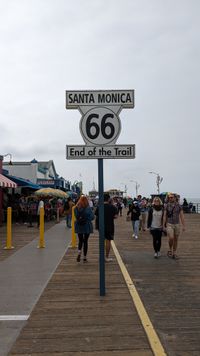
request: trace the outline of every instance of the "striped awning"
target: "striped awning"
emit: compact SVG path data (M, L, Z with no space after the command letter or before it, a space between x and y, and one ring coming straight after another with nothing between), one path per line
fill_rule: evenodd
M16 188L17 186L17 184L3 175L1 173L0 175L0 187L7 188Z

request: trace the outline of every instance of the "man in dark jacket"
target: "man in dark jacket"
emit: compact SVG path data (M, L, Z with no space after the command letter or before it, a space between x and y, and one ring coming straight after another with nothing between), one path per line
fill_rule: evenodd
M117 209L110 201L110 195L106 193L104 195L104 235L106 242L106 252L105 261L108 262L112 261L112 258L109 258L109 255L111 246L111 242L114 238L114 219L117 218L118 214L118 210ZM99 226L99 211L97 207L95 214L96 216L96 227L98 230Z
M140 207L139 209L138 201L136 200L135 199L129 207L129 209L127 213L127 217L131 212L131 218L133 229L133 233L132 237L135 237L133 238L138 239L139 227Z

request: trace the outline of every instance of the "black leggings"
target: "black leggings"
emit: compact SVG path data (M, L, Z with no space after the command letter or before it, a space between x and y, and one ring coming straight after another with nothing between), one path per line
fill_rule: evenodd
M161 245L162 231L159 229L153 229L155 230L151 230L151 233L153 237L153 245L155 252L159 252L161 247Z
M88 255L87 254L88 248L88 242L89 234L83 233L78 233L79 242L78 245L78 250L81 251L82 249L82 245L83 247L84 256Z

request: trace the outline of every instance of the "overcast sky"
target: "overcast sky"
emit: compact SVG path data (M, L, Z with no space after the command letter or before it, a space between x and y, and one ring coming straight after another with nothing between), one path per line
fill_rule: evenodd
M30 161L34 158L40 161L53 159L58 174L71 182L82 179L85 193L93 187L93 180L98 189L98 169L97 160L72 161L66 160L65 148L67 144L84 144L79 128L81 116L79 110L65 110L65 90L84 90L135 89L135 109L122 109L120 116L122 129L116 144L136 144L136 158L132 160L104 160L104 189L119 188L123 189L127 185L129 195L135 195L135 183L130 181L137 181L140 185L139 193L146 196L156 192L156 176L147 172L152 171L160 174L163 179L160 191L172 191L187 197L200 197L199 131L200 39L200 0L194 0L28 0L0 0L0 154L12 153L13 161Z

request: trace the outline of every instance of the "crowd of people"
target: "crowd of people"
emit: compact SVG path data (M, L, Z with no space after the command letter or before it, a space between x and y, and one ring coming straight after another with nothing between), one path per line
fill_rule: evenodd
M33 227L33 223L36 222L39 226L38 220L39 222L39 215L40 207L43 206L45 215L45 221L56 220L58 212L59 209L59 216L63 215L65 201L64 199L48 197L39 196L33 195L18 194L9 196L7 196L7 201L5 202L5 206L4 211L6 215L6 206L12 207L12 215L13 221L17 224L24 224L29 227Z
M111 242L114 238L114 221L118 216L122 216L124 210L128 220L132 222L133 233L132 238L138 239L140 231L149 231L152 236L152 242L154 253L154 258L158 259L161 255L161 247L163 234L168 236L168 240L169 248L166 255L170 258L178 259L177 249L178 247L178 238L181 231L185 231L185 223L183 211L183 207L180 203L180 198L177 194L169 193L164 200L158 196L154 196L153 199L148 199L140 195L130 201L120 198L110 198L109 194L105 193L104 196L104 225L105 251L105 261L108 262L112 261L109 255L110 254ZM72 209L74 205L75 221L75 231L78 235L79 240L77 262L81 262L82 249L83 251L83 261L87 263L88 242L90 234L93 232L93 227L92 220L95 220L95 227L99 230L99 207L94 205L88 197L82 195L76 204L69 199L69 203L67 206L68 217L66 219L67 226L70 228L71 224Z
M127 219L131 221L133 231L132 238L138 239L140 232L148 230L152 236L152 243L154 251L154 257L159 258L161 254L162 235L167 235L169 246L167 256L174 259L178 259L177 249L180 232L185 230L184 213L188 207L186 199L183 200L183 204L180 204L180 198L177 194L169 193L165 197L153 196L151 200L139 195L135 199L115 197L111 198L106 192L104 195L104 226L105 248L105 261L109 262L112 260L109 255L110 254L111 242L114 238L114 221L117 217L121 217L125 212ZM74 202L71 197L65 199L36 196L28 196L20 195L8 204L13 208L13 217L16 224L27 224L28 227L32 227L35 221L39 227L40 217L40 208L44 207L45 218L46 222L59 216L64 216L66 220L66 226L70 229L72 225L72 210L74 207L75 221L75 230L79 240L77 261L80 262L83 249L83 261L87 263L88 242L90 234L93 232L93 225L92 221L95 220L95 228L99 229L99 214L98 199L93 200L89 197L82 195Z
M183 207L180 203L180 197L176 194L170 193L165 196L164 202L159 196L155 196L152 200L144 198L142 198L140 194L130 205L128 210L127 215L131 214L131 218L133 229L133 236L136 240L138 238L139 230L143 230L144 231L149 230L152 236L154 255L155 258L159 258L161 255L160 251L161 247L162 236L167 234L168 238L169 249L166 255L174 259L178 259L177 251L178 243L178 238L180 234L182 224L182 231L185 231L185 223L183 211Z

